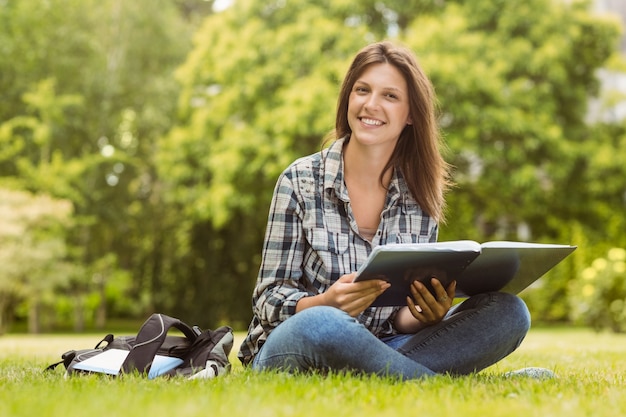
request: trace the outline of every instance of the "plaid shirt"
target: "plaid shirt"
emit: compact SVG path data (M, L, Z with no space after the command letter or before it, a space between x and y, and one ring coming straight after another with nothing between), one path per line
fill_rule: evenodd
M271 203L263 250L262 262L252 300L254 316L250 325L248 334L241 347L239 357L244 364L248 364L274 328L296 313L296 303L303 297L324 293L340 276L356 271L366 260L374 246L392 243L423 243L436 241L438 230L436 222L421 209L412 197L401 174L395 169L387 195L379 226L371 243L361 237L351 209L348 193L344 182L342 153L344 140L340 138L327 149L294 162L279 177ZM395 334L393 320L400 307L370 307L356 318L378 337Z

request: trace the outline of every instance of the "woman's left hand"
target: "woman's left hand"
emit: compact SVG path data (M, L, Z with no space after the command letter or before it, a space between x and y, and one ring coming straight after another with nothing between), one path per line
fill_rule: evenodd
M432 277L431 282L435 292L434 296L427 287L418 281L413 282L410 289L412 297L407 297L407 305L412 315L424 325L432 325L440 322L445 316L452 305L455 293L456 281L454 281L445 289L438 279Z

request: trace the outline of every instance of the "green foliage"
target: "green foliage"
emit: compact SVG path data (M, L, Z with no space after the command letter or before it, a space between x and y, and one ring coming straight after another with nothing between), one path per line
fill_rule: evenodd
M433 81L440 100L441 122L449 147L448 159L455 167L454 178L457 184L448 197L448 222L440 233L443 239L471 238L484 241L493 239L526 240L575 244L584 252L602 240L623 242L624 209L623 193L626 188L623 172L624 144L609 140L600 129L585 123L588 98L599 90L595 73L609 58L615 49L619 27L616 21L604 17L589 15L586 4L534 0L529 2L506 1L450 2L436 14L416 17L408 27L404 38L417 52ZM565 301L568 283L579 271L571 259L542 278L541 285L523 293L536 317L545 320L567 320L569 307ZM594 162L602 157L608 164L601 175ZM606 189L602 178L610 178L614 188ZM606 224L616 224L607 233ZM576 232L580 224L585 232ZM590 192L597 184L598 192Z
M597 69L607 64L619 72L625 64L617 54L618 23L591 13L587 2L460 0L448 1L408 0L235 0L224 12L212 13L213 1L177 0L52 0L0 2L0 178L6 186L72 202L71 223L64 232L65 260L84 273L71 275L62 291L52 293L58 318L79 317L76 327L106 318L101 302L114 314L141 314L141 309L166 311L205 326L225 322L243 328L249 319L249 298L257 271L268 204L277 175L294 159L318 150L324 134L333 129L337 92L353 53L369 42L389 37L414 48L440 96L441 125L450 149L446 157L455 167L456 188L448 195L448 223L442 228L441 239L527 239L580 245L577 258L543 279L551 283L528 293L529 303L544 317L554 321L568 317L564 296L568 282L597 250L625 246L625 123L586 124L587 99L598 91ZM104 269L108 278L102 289L93 280ZM623 98L608 94L606 106Z
M584 3L567 4L543 0L527 2L460 1L433 4L428 2L333 2L300 0L287 2L238 1L224 12L208 17L196 36L193 50L177 74L183 88L180 101L180 121L161 145L158 167L167 185L166 198L187 215L179 245L186 252L199 223L212 235L239 236L233 241L226 238L216 254L204 254L205 264L201 279L210 279L216 274L240 276L233 265L240 265L252 284L256 264L248 257L217 268L226 253L258 253L269 198L276 176L290 161L319 149L319 140L332 128L336 95L350 57L366 43L392 35L415 50L434 83L440 100L441 122L450 150L447 158L454 164L457 186L449 196L449 221L442 231L441 239L524 239L573 243L572 222L606 221L606 213L582 213L588 188L578 186L582 174L597 175L579 168L585 157L591 128L583 122L589 95L597 91L596 69L608 59L617 44L618 24L612 20L590 15ZM569 267L542 289L551 302L550 318L565 319L568 311L562 296L573 271ZM616 187L612 195L618 195L622 177L615 177ZM246 294L232 294L234 300Z
M239 212L250 214L259 212L259 196L263 199L262 208L266 205L276 177L295 157L319 148L321 137L333 127L334 117L332 110L348 57L365 42L364 27L348 28L322 5L299 1L282 7L266 5L257 10L259 2L239 2L224 12L209 17L196 35L194 49L187 61L177 72L183 88L180 104L184 122L164 141L159 166L164 177L171 185L176 201L184 204L189 215L200 220L210 220L217 229L222 228ZM179 184L187 185L182 189L176 189ZM246 22L238 31L242 20Z
M626 247L626 214L626 185L623 180L626 176L626 120L618 123L611 124L601 123L594 125L580 150L580 159L579 166L581 173L578 181L586 186L581 187L580 194L584 199L579 210L579 217L584 213L589 213L585 222L589 228L588 233L596 240L610 246Z
M154 259L152 241L159 238L158 218L161 208L155 205L156 180L152 158L156 141L171 126L178 86L171 74L189 49L197 13L206 13L208 2L202 7L183 0L144 0L129 2L115 1L52 0L28 2L5 2L0 5L0 90L4 93L0 108L0 175L5 183L27 190L69 200L73 208L74 221L66 232L67 260L88 271L99 260L112 255L117 259L113 275L133 273L134 279L124 296L145 300L137 305L144 307L151 302L144 299L151 273L150 261ZM92 275L87 273L70 279L68 294L79 307L87 305L77 300L92 299Z
M611 55L618 31L615 22L590 15L580 6L541 0L528 2L504 2L482 1L450 3L440 15L418 16L407 29L406 40L417 52L436 86L442 112L441 121L450 149L449 159L456 168L455 177L459 187L450 194L450 235L464 236L478 225L481 239L501 238L518 239L518 228L524 227L530 239L569 241L568 222L582 215L576 209L585 196L580 188L572 186L580 174L579 163L584 154L580 140L589 134L589 127L584 124L588 96L598 88L594 72ZM471 216L457 210L471 210Z
M21 302L26 300L34 315L41 303L51 296L57 288L62 287L70 277L78 272L76 267L66 262L65 228L71 223L71 205L69 201L54 199L46 195L33 195L26 192L0 188L0 334L6 331L12 317L12 310Z
M180 101L181 121L161 143L157 166L165 187L163 198L185 216L183 223L174 218L171 227L177 243L171 250L177 254L167 273L169 282L185 282L194 294L176 292L174 300L188 300L176 303L176 309L185 317L224 317L244 327L249 319L249 300L259 263L259 256L269 201L277 176L293 159L320 149L321 139L334 125L334 109L339 86L351 55L366 43L367 31L364 25L348 26L338 16L345 15L347 2L315 2L263 3L243 0L225 11L208 17L196 35L193 50L177 73L183 89Z
M573 320L591 326L597 330L606 329L621 333L626 332L626 249L620 248L611 248L605 257L597 258L579 274L576 280L572 281L570 291L571 315Z

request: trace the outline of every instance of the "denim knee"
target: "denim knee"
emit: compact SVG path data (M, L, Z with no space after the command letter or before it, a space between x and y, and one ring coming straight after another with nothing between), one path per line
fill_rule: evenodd
M300 343L305 346L323 348L325 344L332 343L339 338L337 333L343 334L346 322L356 322L356 320L341 310L333 307L325 306L315 306L303 310L288 319L277 327L267 339L281 340L280 344Z
M341 353L346 350L345 337L350 337L345 330L356 325L362 327L357 321L346 313L336 308L325 306L317 306L303 310L292 316L274 329L261 348L254 360L253 365L256 369L276 368L294 371L302 371L310 369L322 370L332 368L335 364L330 361L334 358L341 358Z
M499 316L505 326L512 334L516 334L522 338L527 334L531 326L531 317L527 305L519 296L512 294L500 292L495 292L489 294L495 301L498 316Z

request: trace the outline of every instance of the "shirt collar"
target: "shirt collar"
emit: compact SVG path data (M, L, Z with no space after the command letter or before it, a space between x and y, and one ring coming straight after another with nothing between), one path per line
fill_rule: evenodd
M345 138L341 138L332 143L328 149L324 158L324 191L327 193L334 192L338 198L344 201L349 201L348 194L344 179L343 150L345 142ZM400 171L397 167L393 172L391 182L389 187L388 196L392 202L403 195L409 195L409 189Z
M345 141L344 137L332 143L328 149L324 158L324 190L326 193L330 193L334 192L341 200L347 201L349 200L346 187L345 186L343 168L343 148Z

